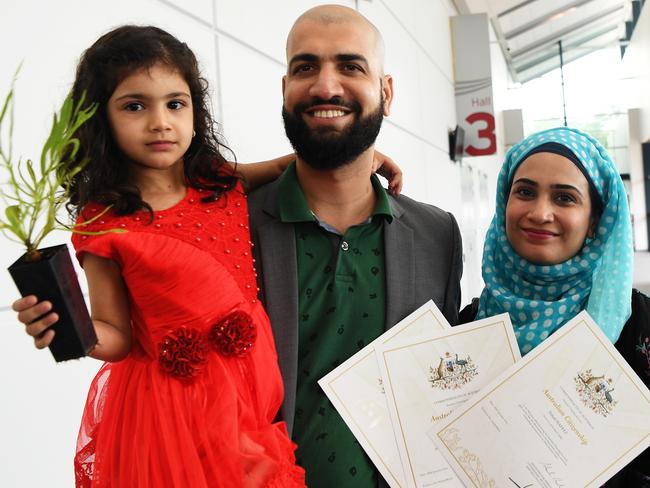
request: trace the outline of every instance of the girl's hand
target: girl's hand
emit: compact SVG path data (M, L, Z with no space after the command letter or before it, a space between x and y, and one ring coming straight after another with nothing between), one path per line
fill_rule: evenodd
M87 253L84 259L84 269L87 279L92 313L91 318L99 342L88 356L105 361L118 361L127 356L131 349L131 330L128 293L117 264L110 260ZM55 335L55 330L46 330L60 319L52 310L52 304L47 301L39 302L36 296L31 295L15 301L11 308L18 313L18 320L26 326L26 333L33 338L37 349L43 349L50 345Z
M52 325L57 322L59 317L56 313L46 313L51 311L52 305L49 301L38 302L37 297L31 295L15 301L12 305L12 309L18 313L17 319L26 326L25 330L28 335L32 337L36 348L41 349L48 347L54 338L55 333L53 329L45 330Z
M391 195L398 196L401 192L403 184L403 174L401 168L389 157L375 149L374 154L373 167L373 171L385 178L388 182L388 190Z

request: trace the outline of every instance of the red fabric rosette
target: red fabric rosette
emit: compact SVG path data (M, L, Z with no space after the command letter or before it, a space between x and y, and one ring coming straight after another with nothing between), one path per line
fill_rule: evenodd
M227 315L212 327L209 334L209 340L213 347L220 353L225 356L242 356L252 348L255 342L257 335L256 327L250 315L242 311L237 310Z
M202 369L206 362L209 349L200 330L194 328L180 327L166 334L160 344L159 363L163 371L176 378L187 381L193 379Z

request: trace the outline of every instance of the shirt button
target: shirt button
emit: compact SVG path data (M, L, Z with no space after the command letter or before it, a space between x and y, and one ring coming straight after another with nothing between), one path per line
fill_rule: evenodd
M347 251L349 249L349 245L346 241L342 241L341 248L343 251Z

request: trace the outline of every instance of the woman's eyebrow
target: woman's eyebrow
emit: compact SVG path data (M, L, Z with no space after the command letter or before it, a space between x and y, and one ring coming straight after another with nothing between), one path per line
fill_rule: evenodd
M538 186L538 184L536 181L526 178L519 178L513 182L513 185L518 183L522 183L534 186Z
M555 189L566 190L571 190L575 191L581 195L582 195L582 193L578 187L572 185L566 184L553 184L552 183L551 188Z

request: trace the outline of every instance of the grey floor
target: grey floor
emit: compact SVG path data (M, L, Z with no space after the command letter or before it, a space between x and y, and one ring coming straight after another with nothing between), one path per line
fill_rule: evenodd
M636 252L635 255L634 283L634 287L646 294L650 296L650 252Z

